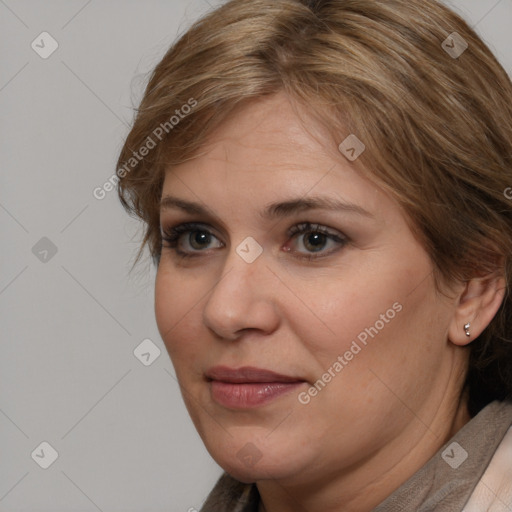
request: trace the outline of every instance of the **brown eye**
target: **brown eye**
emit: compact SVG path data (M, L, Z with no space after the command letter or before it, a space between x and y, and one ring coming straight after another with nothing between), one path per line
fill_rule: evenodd
M303 238L303 244L305 248L309 251L316 252L321 250L325 245L328 240L327 236L321 233L308 233Z
M295 226L289 230L288 235L296 240L293 245L295 246L295 251L299 258L314 259L323 257L331 254L348 243L348 239L330 231L325 227L318 224L314 225L310 223L305 223ZM330 244L331 250L323 250L329 247ZM314 256L315 252L320 256Z
M195 223L186 223L174 227L161 229L162 241L162 246L173 250L179 257L189 257L196 256L208 249L214 239L218 240L216 236L203 226ZM219 241L216 247L221 247L224 245Z
M211 234L205 231L191 231L189 235L188 240L190 244L194 249L198 250L205 249L204 245L208 245L211 241L212 237Z

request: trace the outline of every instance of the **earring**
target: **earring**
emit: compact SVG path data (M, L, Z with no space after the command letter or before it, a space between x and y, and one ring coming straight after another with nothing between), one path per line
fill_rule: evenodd
M468 323L464 325L465 334L469 337L470 336L469 327L470 329L470 324L468 321Z

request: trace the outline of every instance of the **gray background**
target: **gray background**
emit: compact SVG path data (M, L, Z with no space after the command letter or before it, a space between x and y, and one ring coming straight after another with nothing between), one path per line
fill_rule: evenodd
M0 512L81 511L186 511L199 508L221 471L205 450L184 407L171 363L157 331L153 309L154 270L147 258L132 275L128 275L142 233L140 224L124 213L113 190L101 201L92 195L114 172L116 159L149 72L177 36L221 0L102 0L31 1L0 0L0 99L1 155L0 210L1 242L0 303L1 319L0 398ZM512 0L458 0L450 3L474 25L512 76ZM41 51L50 49L50 40L37 37L45 30L58 42L58 50L43 60L30 45L35 40ZM138 360L133 350L147 338L162 352L155 360L156 347ZM41 442L50 443L59 456L47 470L39 466L51 460L51 453Z

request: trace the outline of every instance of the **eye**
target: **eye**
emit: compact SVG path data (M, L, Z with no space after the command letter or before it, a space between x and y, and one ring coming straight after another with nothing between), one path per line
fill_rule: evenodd
M331 254L347 244L348 240L347 238L336 233L331 232L325 227L318 224L312 224L307 222L292 227L288 232L288 235L297 239L296 245L301 246L310 254L299 254L298 258L303 258L311 260L327 256ZM335 248L326 252L324 250L329 244ZM322 253L322 256L315 256L314 253ZM289 251L288 247L286 250Z
M204 252L204 249L208 249L213 239L217 239L212 233L201 224L193 223L186 223L174 227L162 229L162 240L166 245L162 246L172 249L179 257L193 257L196 252ZM218 248L224 245L219 241Z
M299 250L294 248L293 252L298 258L312 260L327 256L331 254L348 243L348 239L330 231L325 227L317 224L307 222L293 226L287 231L287 237L298 239L294 245L299 246ZM185 258L198 256L207 249L212 248L211 243L217 240L217 244L213 248L218 248L224 246L211 231L202 224L194 223L185 223L176 226L162 229L162 246L174 251L178 257ZM323 250L330 245L335 247L328 251ZM286 245L284 250L291 251L290 247ZM306 250L306 255L301 251L301 247Z

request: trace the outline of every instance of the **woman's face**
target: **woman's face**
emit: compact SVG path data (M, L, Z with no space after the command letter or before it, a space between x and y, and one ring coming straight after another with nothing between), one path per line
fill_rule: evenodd
M289 482L312 481L333 472L350 471L373 459L375 476L405 459L416 445L433 446L451 427L440 418L451 418L457 405L463 351L447 340L448 327L455 310L455 301L435 292L431 260L411 232L397 202L357 172L341 153L335 154L308 132L283 94L278 94L248 106L222 125L201 155L168 171L163 185L161 223L163 232L193 222L173 243L165 241L156 278L156 321L176 371L188 411L209 452L224 469L240 480L250 482L271 478Z

